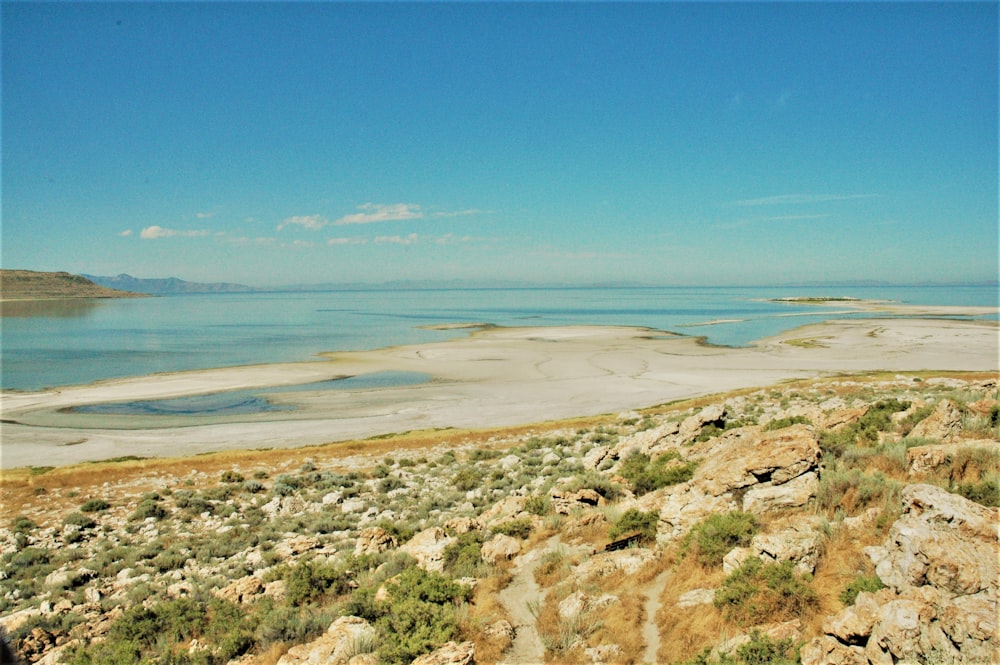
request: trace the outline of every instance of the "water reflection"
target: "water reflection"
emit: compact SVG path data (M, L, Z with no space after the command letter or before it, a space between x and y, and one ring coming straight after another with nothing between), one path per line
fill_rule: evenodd
M94 310L105 303L95 299L54 299L48 300L0 301L0 317L36 317L59 318L75 318L87 316Z

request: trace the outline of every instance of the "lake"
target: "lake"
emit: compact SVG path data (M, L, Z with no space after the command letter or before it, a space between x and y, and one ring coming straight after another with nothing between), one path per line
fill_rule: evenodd
M684 287L356 290L188 295L116 300L3 302L0 334L0 388L30 390L160 372L286 361L306 361L325 351L360 350L449 339L469 334L467 329L431 330L425 326L481 321L504 326L584 325L588 324L642 326L705 338L712 344L739 346L805 324L866 314L837 313L843 308L771 302L770 298L802 296L851 297L921 304L997 306L997 287L842 287L706 288Z

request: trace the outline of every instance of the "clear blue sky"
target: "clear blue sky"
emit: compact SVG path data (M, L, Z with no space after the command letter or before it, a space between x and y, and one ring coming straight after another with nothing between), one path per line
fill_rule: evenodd
M998 11L996 3L456 4L232 3L6 3L2 4L2 267L277 285L294 283L437 279L592 282L622 280L659 284L768 284L810 280L995 281L998 267Z

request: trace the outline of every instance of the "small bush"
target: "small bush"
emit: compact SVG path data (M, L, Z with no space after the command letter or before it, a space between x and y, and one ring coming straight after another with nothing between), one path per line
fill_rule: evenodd
M483 535L477 531L471 531L466 533L459 535L455 541L446 547L443 553L445 571L454 577L478 577L479 567L482 561L481 556L481 548L483 541Z
M659 516L656 511L643 512L631 507L611 526L608 535L610 539L615 540L624 536L635 534L645 541L652 541L656 538Z
M331 565L311 562L305 562L290 568L284 578L286 583L286 598L290 605L299 606L318 599L329 594L341 595L350 591L349 578L341 571Z
M532 524L530 518L520 518L505 522L496 526L492 527L492 532L507 535L513 537L522 539L526 538L530 535L532 528Z
M804 617L818 607L819 601L818 595L808 582L794 573L792 561L764 564L758 557L751 557L725 579L715 595L714 603L722 612L726 619L743 626L786 620L786 617Z
M98 499L90 499L83 504L80 508L80 511L84 513L105 511L105 510L109 509L111 504L105 500L97 498Z
M620 497L622 493L621 486L613 482L600 473L592 470L588 470L573 479L565 489L570 492L576 492L582 489L591 489L595 491L608 501L612 501Z
M981 504L988 507L1000 507L1000 484L994 479L987 479L976 483L964 483L957 486L954 491L964 497L970 500Z
M850 583L845 588L838 597L845 606L853 605L859 593L864 592L875 592L885 587L878 575L870 575L860 576Z
M810 419L804 416L793 416L791 417L782 418L770 421L765 427L765 431L773 431L789 427L796 424L802 424L811 425L812 423Z
M476 469L469 467L464 467L455 474L452 479L452 483L455 489L462 492L470 491L478 487L481 481L481 475Z
M692 529L688 537L694 546L697 560L704 566L720 565L725 555L734 548L748 545L757 531L757 520L753 514L738 511L728 513L711 515Z
M135 511L131 516L130 519L138 521L144 520L148 518L161 519L165 517L169 514L167 510L155 500L149 499L145 499L139 503Z
M12 522L12 527L15 532L21 534L27 533L37 528L37 524L30 519L22 515L15 518Z
M551 505L551 500L549 496L545 495L533 495L526 500L525 507L525 511L539 516L543 516L548 513Z
M773 640L768 636L755 629L751 631L750 641L740 646L736 653L737 661L742 665L797 665L800 661L798 651L792 639Z
M64 524L77 526L83 529L93 528L96 524L95 520L79 512L76 512L68 514L64 520Z
M693 475L696 465L693 461L682 464L669 464L679 459L679 454L673 451L654 460L644 453L633 453L626 458L619 467L618 473L628 481L637 496L645 494L670 485L676 484L690 480Z
M223 472L221 476L221 482L226 483L240 483L244 481L244 477L239 473L233 470L228 470Z

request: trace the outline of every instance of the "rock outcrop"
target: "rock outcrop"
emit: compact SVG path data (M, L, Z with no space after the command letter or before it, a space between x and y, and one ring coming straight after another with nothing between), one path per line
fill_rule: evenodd
M873 593L860 593L854 604L826 621L823 628L825 634L807 643L801 651L803 665L890 664L900 661L974 663L1000 662L1000 637L998 633L998 527L999 509L985 507L931 485L910 485L902 491L903 515L894 523L884 546L867 548L878 575L888 588Z

